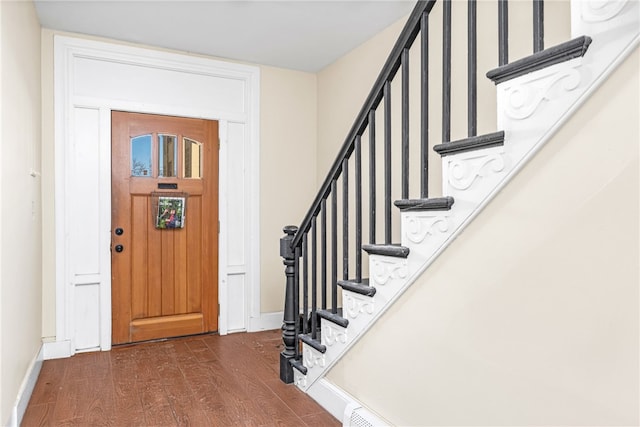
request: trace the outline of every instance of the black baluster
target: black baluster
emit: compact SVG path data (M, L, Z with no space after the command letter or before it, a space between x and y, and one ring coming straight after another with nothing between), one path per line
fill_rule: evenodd
M321 256L322 260L321 277L321 297L322 309L325 310L327 309L327 222L326 203L326 199L322 199L321 206Z
M385 244L390 244L392 232L391 227L391 86L389 81L385 81L383 92L384 102L384 157L385 169L384 173L385 181L385 236Z
M370 109L368 123L369 135L369 244L375 244L376 236L376 157L375 140L376 136L375 127L375 111Z
M404 48L401 55L402 78L401 82L402 86L401 101L402 108L401 113L402 117L401 134L401 151L402 155L401 159L402 177L402 199L409 199L409 48Z
M287 234L280 239L280 255L283 259L285 267L285 273L286 281L284 315L282 330L282 335L284 348L280 355L280 380L286 383L293 383L293 368L288 361L296 356L296 350L297 332L295 324L296 320L295 291L295 277L297 272L295 270L295 252L291 245L295 234L298 229L296 226L287 226L282 230Z
M306 232L303 237L302 244L302 251L303 273L303 299L302 303L303 307L303 319L302 330L305 334L309 332L308 329L308 241L308 235Z
M477 136L477 48L477 39L476 8L477 10L476 0L469 0L468 3L468 86L468 137Z
M342 218L343 222L342 226L343 248L343 258L342 262L343 272L343 280L348 280L349 270L349 262L348 258L349 252L349 199L348 194L349 190L348 177L348 159L344 158L342 163L343 201L343 213Z
M361 135L356 135L355 144L354 148L355 152L355 199L356 203L355 212L355 244L356 282L360 283L362 278L362 198L362 177L361 154Z
M312 266L311 297L312 304L311 315L311 332L313 340L317 338L317 267L317 232L316 228L317 218L313 216L311 226L312 240L311 244L312 256L311 254L312 262Z
M499 66L508 64L508 0L498 0L498 27L499 35L498 33L499 41Z
M533 0L533 49L534 53L544 50L544 0Z
M331 222L332 226L331 241L331 261L332 265L331 276L331 310L335 315L337 312L337 184L335 178L331 184L331 195L332 199L331 204Z
M451 0L444 0L443 7L443 68L442 99L442 142L450 142L451 111Z
M421 198L428 198L428 177L429 137L428 133L429 121L428 117L429 111L429 74L428 69L429 65L428 50L429 41L428 26L428 12L423 12L421 19L421 110Z

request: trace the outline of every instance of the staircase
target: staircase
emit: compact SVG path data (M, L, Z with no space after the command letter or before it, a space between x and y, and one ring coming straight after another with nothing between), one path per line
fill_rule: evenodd
M513 62L508 61L508 1L498 0L499 25L498 68L481 71L496 84L498 120L495 133L476 135L477 99L475 32L475 1L468 1L468 83L465 95L468 100L468 137L450 142L451 80L451 2L443 0L443 24L437 31L443 31L442 134L438 144L430 144L428 101L428 71L422 73L420 89L409 91L408 53L414 44L425 53L429 47L429 15L436 1L418 2L381 72L310 209L299 227L287 226L280 246L285 265L287 290L283 336L285 348L281 355L281 379L307 391L325 374L447 247L456 237L581 105L623 59L636 49L640 41L640 4L635 1L571 1L572 40L544 49L543 1L533 1L533 54ZM419 173L409 171L409 93L420 96L421 120L420 142L414 151L420 156ZM432 149L442 157L442 195L429 197L429 169L427 151ZM400 141L392 140L391 84L397 73L400 77L401 109L399 116L401 131ZM362 177L364 150L368 152L368 177ZM411 198L409 187L417 182L419 197ZM383 148L381 163L377 149L380 144ZM382 143L376 136L382 126ZM392 168L399 169L397 178L392 175ZM363 229L370 242L363 243ZM422 59L423 70L430 66ZM392 201L394 192L401 195ZM376 125L381 116L384 123Z

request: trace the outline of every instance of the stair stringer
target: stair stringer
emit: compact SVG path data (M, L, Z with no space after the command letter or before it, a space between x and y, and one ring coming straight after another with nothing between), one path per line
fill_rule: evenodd
M321 342L328 347L324 354L303 343L303 355L308 355L309 361L302 360L308 370L306 375L294 369L294 383L305 392L330 369L386 311L483 209L580 107L621 62L640 45L640 2L632 0L587 1L572 0L572 36L588 35L593 40L586 54L582 57L532 72L497 85L498 129L505 132L504 146L448 155L443 158L443 195L453 197L456 201L450 211L412 212L401 212L401 244L411 249L407 259L370 255L370 284L378 290L373 297L363 296L343 289L344 315L350 323L344 328L323 318Z

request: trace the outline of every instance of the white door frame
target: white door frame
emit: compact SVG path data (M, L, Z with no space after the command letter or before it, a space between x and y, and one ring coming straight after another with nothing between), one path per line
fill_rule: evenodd
M220 125L220 157L219 316L220 334L248 329L260 317L259 206L259 68L193 56L63 36L54 36L55 143L56 339L47 352L52 357L67 357L77 352L111 348L111 187L111 110L118 110L218 120Z

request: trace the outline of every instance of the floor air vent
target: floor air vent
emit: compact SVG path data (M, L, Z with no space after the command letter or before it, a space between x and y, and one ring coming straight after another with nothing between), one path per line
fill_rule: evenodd
M351 404L349 404L345 409L343 421L343 427L387 427L390 425L365 408Z

